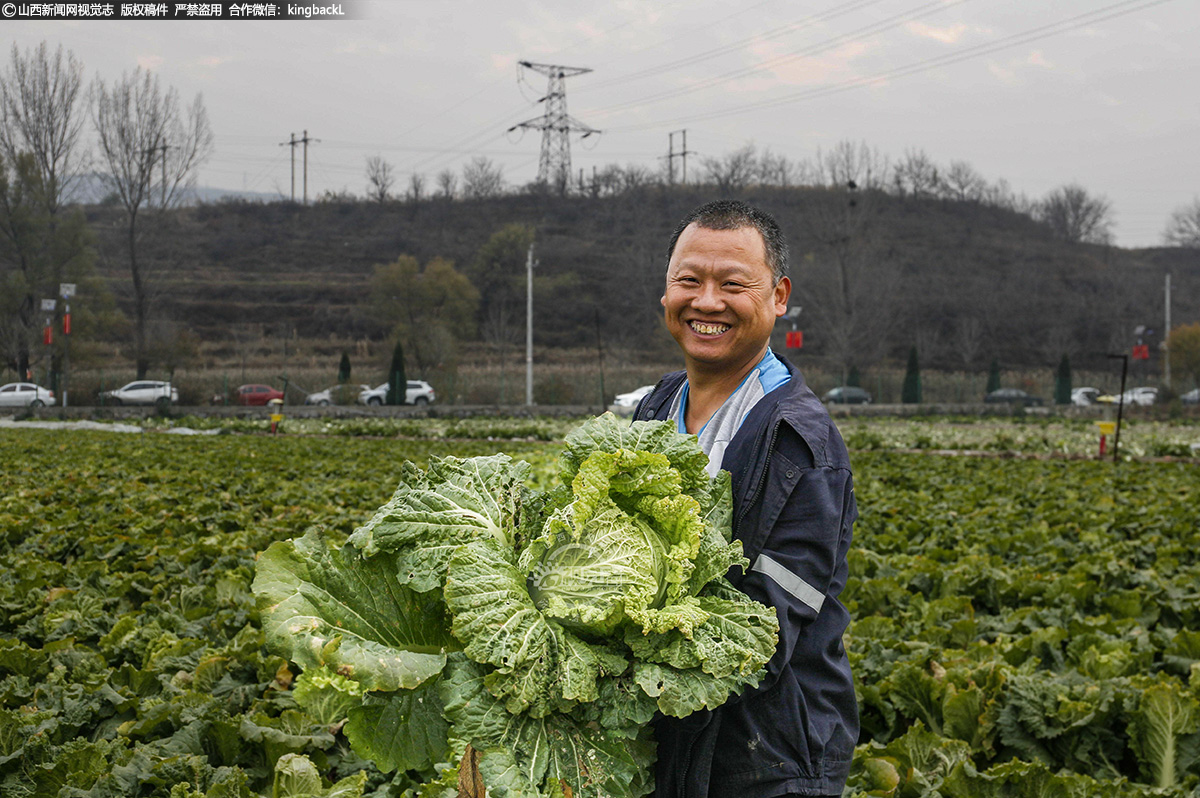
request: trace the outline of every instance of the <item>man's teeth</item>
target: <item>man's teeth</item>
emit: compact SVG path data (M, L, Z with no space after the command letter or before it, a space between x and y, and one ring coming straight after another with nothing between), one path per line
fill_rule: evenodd
M710 324L693 321L690 324L693 330L701 334L708 335L717 335L722 333L729 329L729 325L721 324Z

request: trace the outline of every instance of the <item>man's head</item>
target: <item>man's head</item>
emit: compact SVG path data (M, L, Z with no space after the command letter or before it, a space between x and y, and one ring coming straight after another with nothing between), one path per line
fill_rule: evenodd
M741 378L757 363L767 348L776 318L786 313L791 281L783 272L786 265L786 248L779 227L770 216L741 202L719 201L701 207L686 217L672 238L664 294L661 300L667 327L683 351L690 379L706 375L723 378Z
M729 230L741 228L754 228L762 238L767 265L771 268L775 283L787 276L788 248L781 229L773 217L757 208L739 200L722 199L709 202L693 210L679 223L670 240L667 254L669 263L681 234L691 224L710 230Z

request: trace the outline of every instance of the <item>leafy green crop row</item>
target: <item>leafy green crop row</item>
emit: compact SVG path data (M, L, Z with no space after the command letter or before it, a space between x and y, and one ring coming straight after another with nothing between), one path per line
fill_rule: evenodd
M837 423L851 450L971 450L988 452L1067 456L1095 456L1098 451L1100 432L1094 420L1076 419L1072 420L1017 417L1011 419L981 418L941 420L859 417L838 419ZM1200 457L1200 427L1193 424L1126 420L1122 426L1119 453L1124 457ZM1107 444L1110 454L1115 441L1110 434Z
M275 540L296 537L314 523L343 536L368 517L397 481L404 458L423 462L431 453L467 456L488 453L495 445L234 437L189 438L73 432L5 432L0 439L5 491L0 498L0 795L208 796L285 795L291 782L303 784L302 764L284 755L304 752L331 781L344 781L340 795L371 791L393 782L353 755L341 734L300 711L289 690L292 675L285 660L267 655L250 590L256 553ZM548 473L554 460L535 447L515 452ZM406 782L402 776L382 794L400 794Z
M385 437L438 440L464 439L469 440L514 440L559 441L584 419L568 417L536 417L398 418L368 416L349 418L301 418L288 416L284 407L284 419L278 428L285 435L311 435L353 437ZM260 417L232 418L216 416L149 416L141 418L118 420L122 424L133 424L147 430L166 431L184 428L203 431L214 430L233 433L261 433L269 430L270 422L267 410L261 409Z
M885 451L906 449L969 451L1083 457L1096 455L1100 433L1094 420L1019 416L1006 419L991 417L977 418L907 419L884 417L843 417L836 420L851 450ZM368 417L338 419L286 417L286 411L281 434L350 437L385 437L421 440L559 441L584 419L563 417L386 418ZM1200 457L1200 425L1182 421L1171 423L1140 420L1124 421L1119 450L1126 457ZM121 419L122 425L134 424L148 431L194 430L265 434L271 424L264 411L260 418L176 417L151 416L138 419ZM1109 450L1115 444L1110 435Z
M536 478L550 481L558 448L542 444L248 436L191 437L4 429L0 438L0 794L7 796L229 796L313 794L399 796L416 786L407 775L385 776L352 753L341 728L303 710L293 698L289 663L266 654L250 591L255 552L318 523L335 537L348 534L392 494L403 460L505 452L533 463ZM890 796L1184 796L1200 779L1200 511L1200 478L1194 465L1013 460L860 452L854 456L860 510L850 583L843 597L856 618L846 639L859 687L864 733L849 792Z
M857 681L866 743L860 749L851 783L857 793L905 796L1184 795L1200 782L1200 635L1200 478L1192 465L1043 462L860 454L857 459L859 505L863 510L851 563L852 579L843 597L855 619L848 642Z

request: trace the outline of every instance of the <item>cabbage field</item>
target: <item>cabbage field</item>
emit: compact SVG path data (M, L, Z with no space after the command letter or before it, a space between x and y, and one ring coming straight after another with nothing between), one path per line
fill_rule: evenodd
M0 794L7 796L443 796L448 788L422 784L428 772L384 773L352 752L336 707L304 709L294 694L297 666L268 652L251 589L258 552L318 525L334 541L347 537L392 496L406 460L505 453L531 463L532 479L551 487L563 428L548 435L526 422L479 424L454 434L413 427L403 439L357 434L183 436L4 428L0 435ZM1188 796L1200 785L1200 476L1195 462L1104 462L1041 458L951 457L891 449L1003 449L970 441L942 447L932 424L925 445L910 445L912 428L848 425L860 511L845 602L856 619L846 639L858 686L864 731L847 794L890 796ZM1016 427L980 433L984 444L1003 432L1037 450L1036 429ZM1163 447L1186 446L1196 428L1166 429L1154 430Z

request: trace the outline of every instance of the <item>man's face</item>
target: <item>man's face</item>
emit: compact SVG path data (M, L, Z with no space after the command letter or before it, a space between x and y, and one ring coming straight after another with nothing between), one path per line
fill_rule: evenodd
M759 359L768 343L776 318L786 313L791 282L785 277L773 286L773 274L766 262L764 244L760 233L753 227L713 231L692 223L680 235L668 266L666 289L662 299L667 327L683 351L689 368L710 372L746 372Z

